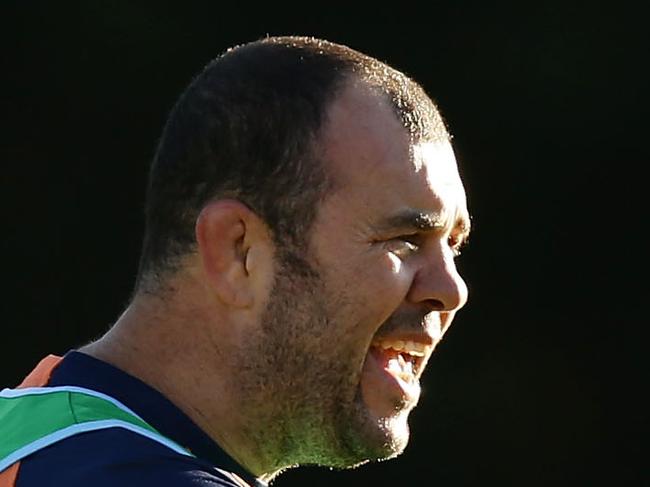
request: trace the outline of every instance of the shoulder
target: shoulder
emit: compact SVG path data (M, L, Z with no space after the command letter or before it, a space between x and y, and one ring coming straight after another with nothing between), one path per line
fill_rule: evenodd
M120 428L112 428L104 430L83 433L59 442L35 453L23 460L17 478L16 487L45 487L50 486L83 487L113 487L117 485L125 487L144 487L166 485L177 487L239 487L210 464L199 459L180 454L145 437Z

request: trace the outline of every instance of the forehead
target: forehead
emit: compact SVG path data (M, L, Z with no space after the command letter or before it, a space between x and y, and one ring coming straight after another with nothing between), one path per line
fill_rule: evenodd
M388 102L362 86L347 87L331 106L321 141L327 167L333 179L334 197L346 206L346 211L360 211L367 220L376 217L386 218L386 213L414 209L427 213L433 213L445 220L468 220L464 190L458 171L452 147L448 140L413 142Z

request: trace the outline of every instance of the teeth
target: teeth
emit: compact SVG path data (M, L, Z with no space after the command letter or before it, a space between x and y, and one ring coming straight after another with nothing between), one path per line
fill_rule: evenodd
M405 369L408 374L409 372L409 375L414 375L415 372L413 366L414 368L414 366L413 362L410 362L410 361L406 363Z
M380 342L374 344L384 349L392 349L401 352L403 352L416 357L425 357L426 345L413 341L391 340L383 340Z
M415 380L415 376L412 363L405 361L401 355L398 355L397 358L391 358L388 362L387 369L394 374L402 379L403 381L411 383Z
M397 357L399 364L402 368L406 365L406 362L401 354L400 353Z
M398 356L398 358L393 358L388 361L388 370L398 373L402 373L403 369L400 363L399 358L402 358Z

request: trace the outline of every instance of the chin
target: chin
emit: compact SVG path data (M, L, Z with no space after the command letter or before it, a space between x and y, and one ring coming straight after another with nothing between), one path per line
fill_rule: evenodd
M370 459L379 461L393 458L401 454L405 449L409 441L410 433L407 420L408 418L408 412L404 411L397 415L386 419L380 420L377 425L380 431L381 442L377 443L379 447L376 451L376 455Z
M373 416L367 408L359 404L354 420L349 418L346 425L339 424L339 434L341 450L340 464L330 466L337 468L353 468L372 461L383 461L397 457L404 451L408 443L410 434L408 424L409 410L402 410L389 417L379 418Z

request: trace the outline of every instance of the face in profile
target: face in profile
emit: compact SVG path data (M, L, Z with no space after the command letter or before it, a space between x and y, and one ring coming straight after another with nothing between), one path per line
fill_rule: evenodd
M251 337L250 350L241 368L240 384L250 384L248 396L251 413L267 423L265 444L274 443L276 457L299 463L347 467L400 454L409 440L408 416L420 398L420 380L429 357L467 297L467 289L453 261L470 228L465 196L452 149L448 140L412 141L390 107L367 90L350 86L333 102L322 138L323 155L335 186L322 203L308 239L308 248L288 264L279 257L273 290L261 323L259 336Z

